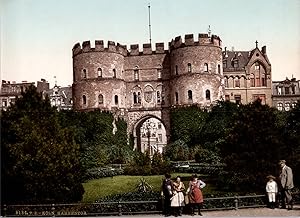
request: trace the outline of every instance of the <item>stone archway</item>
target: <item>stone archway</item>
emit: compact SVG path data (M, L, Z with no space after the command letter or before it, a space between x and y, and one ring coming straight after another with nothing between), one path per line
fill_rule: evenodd
M153 115L147 115L137 120L137 121L133 127L134 147L134 149L138 150L142 152L149 151L151 156L156 151L162 153L164 148L168 141L167 131L166 126L162 120L158 117Z

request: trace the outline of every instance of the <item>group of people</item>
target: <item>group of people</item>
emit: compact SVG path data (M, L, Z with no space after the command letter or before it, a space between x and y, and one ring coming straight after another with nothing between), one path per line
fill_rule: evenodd
M176 216L181 216L182 214L183 208L187 203L190 207L192 217L198 209L198 215L202 216L201 212L201 208L203 203L203 197L202 190L206 185L203 181L198 178L196 174L192 175L192 176L187 189L179 176L176 177L175 181L171 180L171 174L165 174L165 178L162 185L162 194L164 197L164 215L167 216L173 215ZM273 209L275 208L278 201L280 200L281 204L281 208L286 208L289 210L293 210L293 202L291 190L294 188L293 180L293 176L292 169L286 165L286 160L280 160L279 163L281 169L280 174L278 179L279 183L279 186L277 185L276 178L270 174L268 177L268 181L266 185L266 190L269 202L269 207ZM281 199L277 199L278 194L280 194Z
M291 210L293 209L293 202L291 190L292 190L294 186L293 181L293 176L292 169L286 165L286 161L284 160L280 160L279 163L281 170L278 180L280 185L278 189L278 187L275 176L270 175L267 177L268 181L266 185L266 190L268 197L269 202L269 206L271 209L275 209L277 201L278 200L282 201L281 202L281 208ZM280 192L280 195L281 199L276 199L276 197Z
M203 199L203 195L201 190L207 185L203 181L198 178L196 174L192 175L192 176L187 189L186 190L184 184L179 176L177 176L175 181L171 180L171 174L165 174L165 178L163 182L162 189L162 193L164 197L164 213L166 217L171 215L178 216L182 216L183 207L187 204L189 204L191 209L191 215L195 215L196 209L198 209L198 214L202 217L201 210Z

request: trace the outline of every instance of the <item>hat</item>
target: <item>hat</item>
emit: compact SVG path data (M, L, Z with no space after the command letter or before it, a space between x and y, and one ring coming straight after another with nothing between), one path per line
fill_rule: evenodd
M275 179L277 178L273 177L275 176L269 175L265 178L270 179L276 180Z
M283 164L281 163L285 164L287 162L285 160L281 160L277 163L279 164Z

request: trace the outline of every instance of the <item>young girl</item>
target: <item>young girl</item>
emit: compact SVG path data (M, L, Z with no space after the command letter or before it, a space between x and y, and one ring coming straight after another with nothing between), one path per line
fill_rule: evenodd
M201 208L203 201L203 197L201 189L205 187L206 185L204 182L197 178L197 175L193 175L191 180L189 184L189 189L188 187L187 193L189 196L189 200L191 207L192 211L191 215L193 216L196 208L198 208L198 213L201 217L202 216L201 212Z
M181 179L178 175L175 182L173 182L173 196L171 200L171 207L173 208L173 212L175 216L180 216L182 215L182 211L185 204L184 203L184 197L183 192L185 189L184 183L180 181L182 180Z
M269 206L271 209L275 209L276 195L278 191L277 183L275 181L275 177L271 175L267 176L268 181L266 185L266 190L268 197L269 202Z

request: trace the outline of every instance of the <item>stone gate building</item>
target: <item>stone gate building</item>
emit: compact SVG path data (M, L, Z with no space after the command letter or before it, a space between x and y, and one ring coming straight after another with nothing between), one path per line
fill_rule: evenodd
M171 107L182 106L196 104L202 107L207 107L224 98L224 93L221 40L217 35L199 34L195 42L193 34L185 35L184 43L180 35L170 42L168 49L164 49L164 43L156 43L153 51L150 44L144 44L141 52L138 44L130 45L130 48L108 40L108 46L105 47L103 41L95 41L95 47L92 49L89 41L82 42L82 47L78 42L73 48L73 106L75 110L91 110L98 109L111 111L118 116L124 117L128 125L128 133L133 135L135 142L135 148L141 150L149 149L155 144L154 149L162 150L158 144L166 144L170 135L170 121L169 112ZM158 131L160 123L165 131L165 137L153 134L153 129ZM150 120L158 122L145 122ZM147 138L148 140L143 139L143 135ZM160 138L165 141L160 143ZM156 138L157 144L152 138Z

